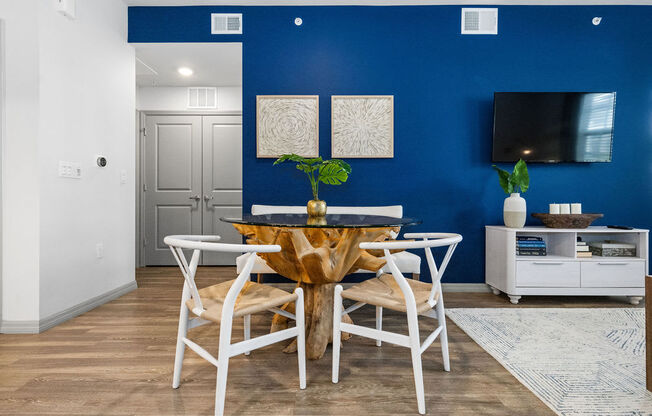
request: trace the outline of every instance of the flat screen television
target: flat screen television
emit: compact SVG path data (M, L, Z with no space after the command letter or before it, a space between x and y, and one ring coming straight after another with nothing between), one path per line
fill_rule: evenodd
M495 92L494 97L494 116L492 162L515 162L521 159L531 162L555 163L564 162L610 162L612 157L612 142L614 126L615 104L616 92L601 93L589 92Z

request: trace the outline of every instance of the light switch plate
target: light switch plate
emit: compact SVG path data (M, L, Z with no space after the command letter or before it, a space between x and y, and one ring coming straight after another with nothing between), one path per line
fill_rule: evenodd
M59 176L62 177L67 178L80 179L82 175L80 163L74 162L63 161L59 161Z

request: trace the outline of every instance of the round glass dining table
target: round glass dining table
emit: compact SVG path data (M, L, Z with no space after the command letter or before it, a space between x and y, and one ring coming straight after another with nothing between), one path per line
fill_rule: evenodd
M236 230L246 237L249 244L279 244L283 249L277 253L258 253L259 257L277 273L296 282L304 290L306 322L306 353L309 359L318 359L322 357L329 342L332 342L333 300L334 288L345 276L358 270L365 270L372 273L378 271L386 264L381 251L364 250L359 248L360 243L380 241L390 238L392 231L398 233L401 227L420 224L420 220L409 218L397 218L373 215L329 214L322 218L310 217L306 214L269 214L265 215L244 215L240 218L219 218L225 222L232 223ZM287 318L277 314L272 321L272 332L287 328ZM294 304L287 304L282 308L294 314ZM284 350L292 353L296 348L296 341ZM351 322L347 315L344 320Z

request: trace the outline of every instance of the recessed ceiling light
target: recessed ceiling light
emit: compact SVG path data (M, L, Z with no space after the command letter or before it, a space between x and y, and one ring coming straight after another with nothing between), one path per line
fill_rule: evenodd
M183 76L190 76L193 74L193 70L191 68L185 67L182 67L178 68L178 73L182 75Z

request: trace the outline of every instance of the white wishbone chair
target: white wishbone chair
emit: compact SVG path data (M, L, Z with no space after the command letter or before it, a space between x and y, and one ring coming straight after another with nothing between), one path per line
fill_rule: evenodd
M399 218L403 217L403 208L400 204L390 206L368 206L364 207L346 206L329 206L327 210L327 214L338 214L342 215L346 214L357 215L375 215ZM409 273L414 280L419 280L421 261L420 256L404 251L392 254L396 264L402 273ZM306 214L307 210L306 206L288 206L260 205L254 204L251 208L252 215L280 214ZM257 258L251 273L256 274L258 282L262 283L263 279L263 275L276 273L263 259ZM379 275L390 270L385 266L377 272L360 269L353 273L376 273ZM244 256L239 256L236 260L237 271L240 271L244 265ZM393 233L392 238L398 237Z
M406 233L405 238L423 239L415 241L391 241L360 243L360 249L382 249L391 272L358 284L346 290L340 285L336 285L334 299L333 350L332 379L333 383L338 383L341 331L377 340L376 344L380 346L382 341L410 348L412 357L414 379L419 413L425 415L425 401L421 359L421 354L440 336L444 370L450 371L448 344L443 297L441 286L441 279L457 245L462 239L462 235L446 233ZM424 249L433 283L427 283L405 278L397 266L390 253L391 249ZM407 313L408 335L403 335L382 330L382 307ZM376 329L343 322L341 317L365 305L371 304L376 306ZM438 326L421 344L418 323L418 315L438 319ZM430 249L434 247L448 247L439 270ZM343 311L342 298L357 302Z
M293 337L297 338L298 363L300 389L306 389L304 303L302 288L296 288L293 294L270 286L250 282L250 272L256 258L255 253L279 252L282 248L277 245L248 245L217 243L219 236L168 236L163 240L170 248L180 268L185 281L182 295L172 387L179 388L184 352L186 346L218 368L217 375L215 405L215 415L223 415L229 359L234 356L241 354L249 355L250 351ZM195 285L195 276L201 251L234 252L245 252L247 257L244 268L235 279L200 289ZM283 330L250 339L250 314L268 311L280 314L296 321L296 326ZM218 357L217 359L203 348L187 338L187 330L212 322L218 323L220 327ZM231 344L233 317L244 317L244 341ZM295 302L295 315L291 314L278 307L288 302ZM184 248L193 252L189 263L183 252ZM196 317L189 318L191 311Z

